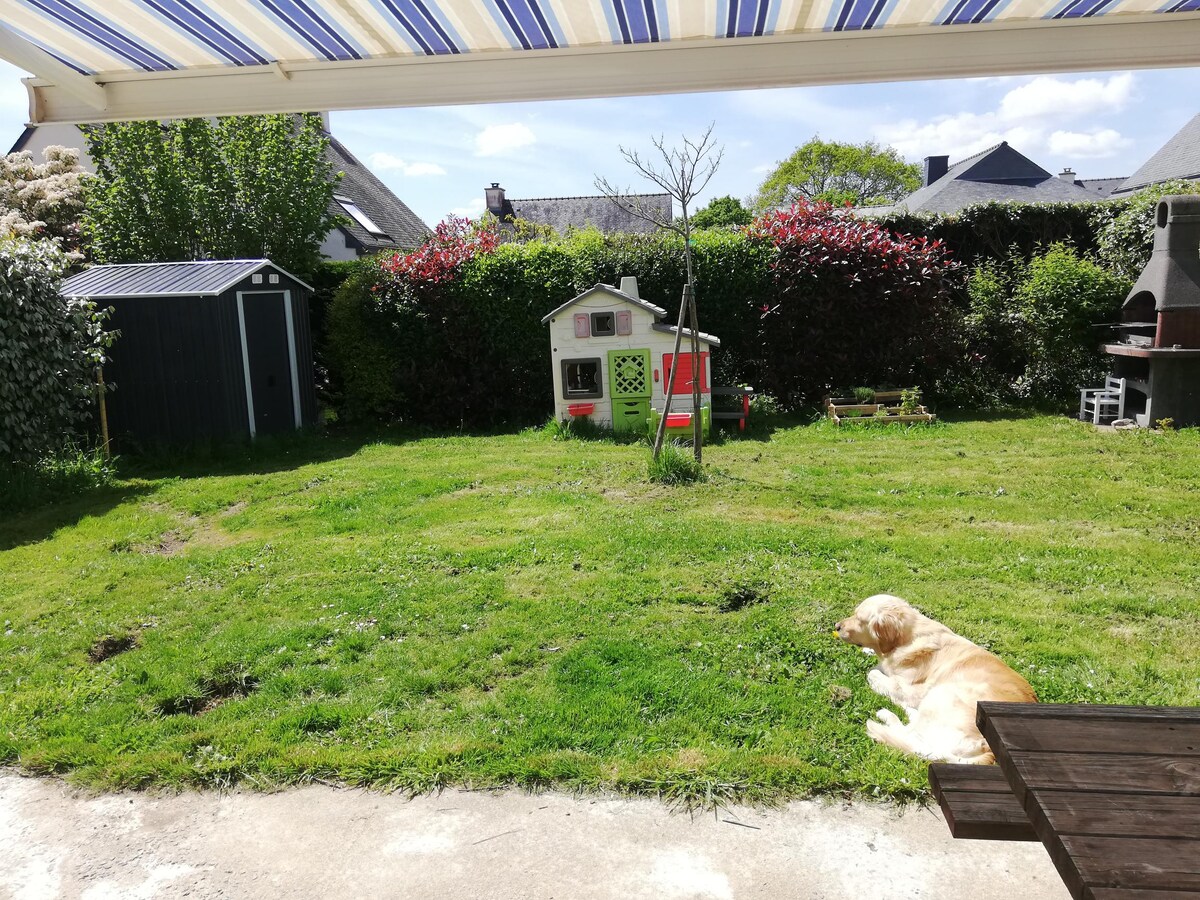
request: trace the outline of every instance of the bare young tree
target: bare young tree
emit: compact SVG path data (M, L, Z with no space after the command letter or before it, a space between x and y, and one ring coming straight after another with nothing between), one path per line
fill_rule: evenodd
M594 183L598 191L628 212L663 229L678 233L684 240L686 279L676 333L673 359L677 367L683 331L690 330L693 373L692 383L693 405L693 447L696 460L701 461L702 427L700 408L700 362L698 320L696 311L691 243L690 208L694 200L705 188L717 170L723 157L723 148L717 146L713 138L714 122L697 140L684 136L682 147L668 148L662 135L651 140L658 156L643 157L638 151L620 147L620 154L641 176L657 185L681 206L681 219L669 219L642 202L641 196L615 186L605 177L597 176ZM666 380L663 414L658 424L653 453L656 460L663 444L666 421L672 403L674 376Z

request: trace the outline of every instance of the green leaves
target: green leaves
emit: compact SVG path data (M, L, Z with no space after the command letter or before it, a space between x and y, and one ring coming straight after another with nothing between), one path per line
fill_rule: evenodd
M790 205L802 200L827 202L836 205L877 205L896 201L920 187L920 171L918 165L906 163L894 149L881 147L870 141L860 145L836 142L826 142L814 137L777 166L762 183L754 200L755 210L761 212Z
M268 258L302 278L308 278L320 260L319 246L337 219L329 210L338 177L325 155L328 143L319 115L276 115L177 120L164 125L157 122L116 123L85 129L89 152L97 166L97 180L89 197L84 227L93 242L95 257L102 262L174 261L195 259Z
M59 281L69 260L53 241L0 240L0 462L30 463L59 447L89 420L94 393L93 374L113 336L103 328L109 310L98 310L91 301L64 299L58 292Z

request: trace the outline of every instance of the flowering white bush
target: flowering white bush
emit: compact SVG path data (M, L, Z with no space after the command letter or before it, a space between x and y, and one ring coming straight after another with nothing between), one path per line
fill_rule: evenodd
M81 240L80 221L84 207L84 197L88 181L94 177L79 167L78 150L57 146L46 148L44 163L35 163L30 151L20 151L0 158L0 236L39 238L52 238L74 259L78 259Z

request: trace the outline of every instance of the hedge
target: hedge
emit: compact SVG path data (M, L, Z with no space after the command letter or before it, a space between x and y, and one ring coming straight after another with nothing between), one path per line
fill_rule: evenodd
M920 384L930 399L979 406L1025 402L1068 404L1077 385L1098 371L1094 324L1110 319L1128 280L1118 264L1115 278L1096 263L1147 255L1153 203L1137 198L1094 204L982 204L952 216L889 216L867 221L815 209L790 212L747 229L700 231L692 237L700 327L723 340L713 366L717 383L749 383L795 408L836 387ZM444 427L484 427L543 419L551 405L549 339L540 317L598 282L617 284L624 275L637 275L641 297L666 309L673 323L684 279L683 245L675 234L605 235L589 228L562 238L478 248L477 233L460 222L418 253L359 263L331 303L325 353L336 385L338 410L344 418L400 420ZM907 277L894 268L897 259L915 262Z

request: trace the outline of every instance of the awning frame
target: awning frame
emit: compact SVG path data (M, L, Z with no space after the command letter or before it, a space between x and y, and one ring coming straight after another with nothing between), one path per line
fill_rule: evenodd
M90 122L318 110L426 106L619 96L998 75L1200 66L1200 13L1173 13L953 26L894 27L877 31L829 32L550 50L513 51L243 67L210 67L171 72L123 73L86 78L12 33L0 29L0 54L36 74L27 80L31 124Z

